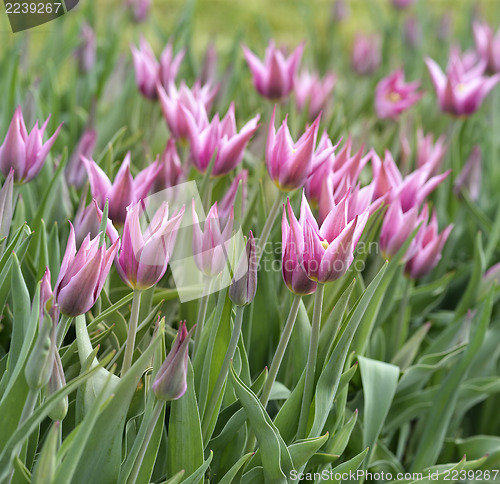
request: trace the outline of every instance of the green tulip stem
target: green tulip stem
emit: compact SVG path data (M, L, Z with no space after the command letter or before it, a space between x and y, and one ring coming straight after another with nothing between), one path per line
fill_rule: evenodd
M129 370L132 364L135 342L136 335L138 323L140 304L141 297L142 291L136 289L133 294L132 305L127 338L123 361L121 375L122 376Z
M298 439L305 438L307 427L315 377L316 364L319 341L320 328L324 288L324 284L318 284L315 296L312 325L305 378L304 389L298 428Z
M164 406L164 401L158 400L153 411L152 415L147 427L146 432L142 441L141 446L128 479L127 480L127 484L136 484L142 464L148 447L153 433Z
M209 299L211 292L212 283L212 279L208 279L205 283L206 289L206 293L202 297L200 301L199 311L198 312L197 325L195 329L194 346L192 357L193 359L199 346L202 332L206 318L207 311Z
M234 326L231 337L221 369L203 417L202 428L203 441L207 443L207 442L211 435L208 435L212 418L228 375L229 367L230 363L233 358L241 332L244 309L244 306L236 306L236 312Z
M265 409L269 400L270 394L277 375L292 333L300 305L301 299L301 295L295 295L293 300L287 320L279 341L277 348L270 367L268 376L263 387L261 397L260 395L260 400Z

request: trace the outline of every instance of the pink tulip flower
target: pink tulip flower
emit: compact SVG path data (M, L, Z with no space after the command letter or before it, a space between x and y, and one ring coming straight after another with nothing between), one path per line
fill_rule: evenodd
M396 120L400 114L408 109L418 102L424 93L416 91L420 85L419 81L408 83L404 83L404 74L403 69L399 69L381 80L378 84L375 91L375 108L377 116L381 119L388 118Z
M14 182L20 184L29 182L38 175L43 166L48 154L58 135L62 125L59 126L51 137L44 144L43 136L50 117L46 119L41 128L38 127L38 120L33 129L29 134L26 128L23 117L21 108L19 105L14 114L3 143L0 147L0 170L5 177L9 176L10 169L14 168Z
M159 163L155 162L137 174L134 180L130 172L130 152L128 152L112 184L107 176L104 172L93 160L83 159L87 172L90 183L92 196L97 202L102 211L107 198L109 206L108 216L116 224L120 225L124 223L127 212L127 208L129 205L145 198L153 185L156 176L161 169Z
M287 123L287 116L276 133L275 128L275 106L270 122L266 147L266 163L269 174L272 180L279 189L284 192L292 191L303 186L310 173L312 166L312 159L316 142L317 134L319 123L319 116L295 144L292 138Z
M90 241L90 233L83 241L80 249L76 252L75 232L72 224L70 222L70 233L54 292L55 299L62 313L69 316L75 316L86 313L95 303L101 291L112 264L114 258L118 250L119 242L118 237L107 251L105 245L100 245L99 235Z
M425 61L427 66L438 98L439 104L442 111L456 116L467 116L473 114L481 105L485 98L500 80L500 72L491 77L487 77L483 75L486 65L483 59L473 64L471 55L461 54L458 49L453 49L450 56L446 73L445 75L441 69L435 61L427 57Z
M310 73L307 71L303 71L295 77L295 97L298 110L302 111L308 106L308 115L309 119L313 119L319 115L322 110L326 108L330 99L336 83L336 77L332 72L326 75L321 79L317 73Z
M266 50L265 57L263 62L249 49L245 46L243 46L244 55L252 74L254 85L256 89L262 96L272 100L276 100L281 99L289 95L294 86L294 78L301 60L304 47L304 43L300 44L288 58L284 55L282 51L276 48L274 41L271 40Z

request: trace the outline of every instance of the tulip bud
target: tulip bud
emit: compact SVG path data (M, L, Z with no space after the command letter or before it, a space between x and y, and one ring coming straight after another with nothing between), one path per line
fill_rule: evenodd
M86 171L85 166L82 160L82 156L85 158L91 158L97 142L97 131L90 129L83 132L74 151L71 155L65 168L65 173L67 181L69 184L79 188L84 184L86 177Z
M14 171L15 170L11 168L7 177L0 191L0 245L2 239L8 237L9 232L12 219L13 191Z
M32 351L28 359L25 370L25 376L29 387L34 390L38 390L48 382L52 373L55 348L55 326L51 318L47 314L39 328L38 336Z
M96 58L96 36L94 31L89 24L85 23L83 26L80 34L81 38L81 45L77 49L75 53L78 63L78 67L81 73L87 73L93 68Z
M186 321L181 323L175 340L170 351L158 372L152 387L154 393L159 400L169 401L170 400L176 400L182 397L186 391L187 387L188 348L190 337L193 331L194 325L188 334L186 327Z
M229 289L229 297L234 304L238 306L244 306L252 302L256 294L257 282L257 271L258 265L257 260L255 240L251 230L246 245L245 252L240 260Z

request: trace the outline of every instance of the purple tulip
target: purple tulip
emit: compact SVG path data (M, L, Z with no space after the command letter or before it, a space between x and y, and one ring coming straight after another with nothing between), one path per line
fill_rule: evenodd
M209 111L212 103L217 93L217 89L208 84L201 86L199 82L196 82L192 89L188 88L183 80L178 90L172 82L165 89L159 85L157 86L158 94L163 114L171 134L177 139L187 139L189 135L189 123L187 119L187 113L190 113L196 124L201 131L209 124L207 111Z
M424 136L423 132L420 128L417 132L417 167L427 166L431 174L435 174L439 169L447 150L445 142L444 136L440 136L434 144L432 132Z
M182 181L182 168L178 152L176 146L175 140L172 137L167 143L165 148L159 160L160 169L155 178L153 185L153 192L161 191L167 188L173 187Z
M292 138L287 123L287 116L276 133L275 128L275 117L276 107L275 105L270 122L266 147L266 163L269 174L272 180L281 191L286 192L302 187L310 174L319 123L319 116L314 122L304 133L295 144Z
M40 313L39 311L40 326L42 325L44 316L46 311L49 312L53 305L48 306L49 302L52 303L53 297L53 293L51 283L51 273L49 267L46 267L46 270L42 278L40 285Z
M235 200L240 182L241 180L241 196L242 194L241 214L237 214L243 216L245 208L247 186L248 174L248 170L243 170L239 173L238 173L223 197L218 204L218 210L219 216L222 221L227 221L234 206Z
M255 240L252 231L250 231L246 245L244 254L239 262L233 277L228 293L230 299L236 306L244 306L250 304L255 297L257 286L257 272L258 266Z
M59 133L62 125L60 125L46 143L43 142L43 136L50 117L46 119L41 128L38 127L38 120L32 131L28 133L23 119L21 107L19 105L14 114L3 143L0 147L0 170L6 178L13 167L14 171L14 183L26 183L35 178L42 168L46 158Z
M417 91L420 85L419 81L408 83L404 83L404 74L403 69L399 69L394 72L380 81L377 86L375 92L375 108L377 115L380 119L390 118L395 120L399 117L401 113L405 111L411 107L421 99L423 93Z
M390 152L386 150L384 162L382 162L376 153L372 150L371 157L375 190L374 197L378 198L385 195L387 196L386 200L390 203L394 199L399 197L402 210L406 212L415 206L419 206L432 191L449 175L450 171L431 177L433 169L433 165L427 162L412 172L403 179L401 174L394 161Z
M304 43L300 44L287 59L282 51L276 48L274 41L271 40L266 50L265 57L263 62L249 49L243 45L244 56L251 71L255 88L262 96L272 100L279 100L289 95L294 86L294 78L301 60L304 47Z
M324 283L338 279L348 270L354 258L353 254L369 216L368 211L355 215L354 219L349 219L348 193L334 207L319 227L311 211L305 195L302 196L301 210L299 222L302 228L304 242L302 259L301 263L308 277L315 282Z
M323 109L327 106L336 83L336 76L332 73L327 74L323 79L315 72L311 74L307 71L302 71L295 79L295 97L298 110L301 111L308 106L308 115L309 119L313 119L318 116Z
M131 48L133 59L136 81L139 90L146 98L153 99L157 99L157 91L156 86L159 79L159 63L149 43L141 36L139 43L139 50L133 44Z
M457 196L464 190L469 194L471 200L477 200L480 194L482 173L482 152L480 146L474 146L470 155L466 163L454 183L454 191Z
M417 205L406 211L403 211L399 198L395 198L391 203L386 213L385 213L380 235L380 247L384 258L389 259L395 255L421 221L418 214L419 208ZM405 261L409 260L415 253L418 243L418 237L422 234L418 233L414 240L411 243L403 259Z
M96 56L96 38L95 33L90 24L84 23L80 32L81 42L80 46L76 49L75 54L78 63L78 67L81 73L86 73L90 71L95 64Z
M133 18L135 22L140 22L144 21L148 17L152 4L152 0L126 0L125 4L130 10L132 14Z
M239 133L237 131L234 110L234 103L231 104L226 115L221 121L217 113L212 120L203 130L199 128L194 118L189 111L185 110L185 116L188 123L188 129L191 151L191 159L198 172L205 173L214 154L216 156L211 174L214 177L224 175L231 171L242 161L245 148L248 142L258 128L258 122L260 115L255 116L242 127Z
M102 210L107 198L109 205L109 218L116 224L120 225L124 223L127 212L127 208L129 205L145 198L153 185L156 176L162 167L156 162L152 163L150 166L138 173L134 180L130 172L130 153L128 151L112 185L104 171L92 160L82 158L86 168L90 183L92 196Z
M159 63L149 43L141 36L139 43L139 49L132 45L131 48L135 70L136 82L141 93L146 97L150 99L155 99L158 97L157 88L158 83L165 87L174 82L185 54L185 49L182 50L174 56L172 42L168 43L161 54Z
M86 195L82 197L73 222L75 233L76 246L79 247L88 233L91 237L95 237L99 233L100 223L93 203L85 206Z
M481 105L485 98L494 87L500 80L500 72L491 77L483 76L486 65L483 59L473 63L473 57L468 53L461 55L458 49L452 49L447 69L446 76L435 61L427 57L425 60L437 95L440 106L442 111L457 116L467 116L475 112Z
M151 287L159 282L166 271L170 257L173 251L177 234L184 211L184 207L169 219L168 203L164 202L155 213L147 227L143 230L141 226L141 216L144 210L142 202L138 202L127 207L127 211L120 249L116 254L115 263L118 274L127 285L134 290L142 290ZM116 230L108 220L107 232L112 242L117 242L119 238ZM102 221L102 212L98 210L99 217Z
M351 64L352 68L356 74L363 76L371 75L379 68L381 61L381 38L377 35L366 35L359 33L355 36L351 57Z
M97 131L90 129L84 131L78 142L77 146L71 155L65 168L66 179L69 184L79 188L81 188L85 181L86 177L86 170L81 158L91 158L97 142Z
M180 326L175 340L170 351L158 372L152 386L154 393L158 399L166 401L179 399L184 395L187 389L188 350L188 346L191 334L193 333L194 325L188 334L186 327L186 321L180 323Z
M76 245L74 227L70 222L70 234L54 291L54 295L61 312L69 316L75 316L86 313L95 303L100 293L110 269L119 245L118 238L113 243L107 251L105 245L99 245L99 235L90 241L90 234L84 240L78 252L76 252Z
M428 212L426 205L423 211L422 218L423 224L419 231L421 233L417 240L417 244L415 252L412 258L407 261L405 268L406 273L412 278L415 279L422 277L431 271L437 264L441 257L441 253L444 245L454 225L449 225L438 235L438 227L437 216L435 210L433 211L430 222L427 225Z
M164 87L168 86L170 83L175 82L180 66L185 55L185 49L181 49L174 57L172 41L169 41L160 56L159 75L159 79L161 83Z
M500 29L494 34L490 26L485 22L474 22L473 25L474 38L477 51L479 55L487 65L487 68L490 73L500 73Z
M282 228L282 272L284 281L288 288L294 293L300 295L307 295L315 292L317 287L317 283L309 278L303 266L304 240L304 235L301 223L297 221L290 205L289 199L287 199L287 208L290 225L287 220L285 208L283 205Z
M200 223L195 208L195 203L193 199L192 207L193 229L193 240L192 245L194 260L196 265L201 272L208 277L212 277L222 272L226 266L227 260L226 245L232 235L233 224L234 220L232 210L223 230L217 207L217 202L211 207L201 230Z

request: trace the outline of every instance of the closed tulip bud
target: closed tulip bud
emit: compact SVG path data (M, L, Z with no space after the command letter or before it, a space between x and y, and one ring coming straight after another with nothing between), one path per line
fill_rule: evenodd
M46 394L46 398L48 398L66 385L66 382L61 360L58 352L55 350L55 357L54 357L52 373L47 384ZM60 421L64 419L68 410L68 397L66 396L58 400L56 407L51 410L48 415L51 419Z
M8 237L12 220L13 204L13 194L14 174L14 170L11 168L7 177L0 191L0 247L3 239Z
M55 324L47 314L41 321L39 328L38 335L25 367L25 377L29 387L34 390L38 390L48 383L53 369L53 364L55 349Z
M235 178L218 205L219 218L226 223L234 206L239 187L241 181L241 214L237 214L238 217L244 215L245 207L247 187L248 171L243 169Z
M119 239L115 240L109 249L100 244L99 235L90 241L90 234L85 238L77 253L73 226L70 222L70 234L54 291L54 295L62 313L69 316L77 316L85 313L92 308L99 296L119 246Z
M80 72L85 73L89 72L94 66L96 58L96 38L95 33L90 24L84 23L80 33L81 39L81 44L76 50L75 54Z
M243 45L244 56L251 71L255 88L263 96L272 100L277 100L286 97L292 90L294 86L294 78L301 60L304 47L304 43L300 44L287 59L282 51L276 48L274 41L270 41L265 54L264 63L249 49Z
M423 131L419 129L417 132L417 166L421 167L424 165L429 166L430 174L435 174L439 169L447 150L444 138L444 136L440 136L434 144L432 132L424 136Z
M191 334L192 334L194 327L187 333L186 324L184 320L180 325L176 338L168 355L159 370L152 386L155 396L160 400L167 401L176 400L182 397L187 389L188 346Z
M27 131L22 114L20 105L15 112L9 127L3 143L0 147L0 170L7 178L12 167L14 170L14 183L26 183L36 177L42 168L47 156L59 133L61 125L56 129L54 134L44 143L43 136L50 117L44 122L41 128L38 127L38 120L30 133Z
M51 284L51 275L50 271L48 267L46 267L46 270L42 278L40 288L40 312L39 316L40 320L40 325L42 324L44 316L46 311L49 312L52 306L53 294Z
M132 17L135 22L141 22L147 19L149 15L151 8L153 0L126 0L125 4L130 10Z
M255 240L252 231L250 231L246 245L244 254L239 262L229 289L229 297L234 304L238 306L244 306L252 302L256 294L257 282L257 260Z

